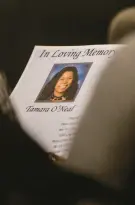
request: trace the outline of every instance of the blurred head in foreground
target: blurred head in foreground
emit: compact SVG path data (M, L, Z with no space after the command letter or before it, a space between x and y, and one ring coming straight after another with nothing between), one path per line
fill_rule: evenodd
M131 33L135 32L135 7L130 7L132 8L128 8L121 11L113 18L108 31L108 43L111 44L116 43L120 43L120 40L124 37Z

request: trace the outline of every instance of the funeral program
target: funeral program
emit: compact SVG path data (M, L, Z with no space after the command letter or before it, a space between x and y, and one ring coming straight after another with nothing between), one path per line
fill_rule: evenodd
M28 63L20 79L10 97L14 107L17 112L19 120L22 126L38 144L47 151L57 155L67 157L75 135L78 126L87 104L90 100L93 94L97 82L106 64L115 56L118 49L118 45L96 45L94 46L85 46L61 47L35 46Z

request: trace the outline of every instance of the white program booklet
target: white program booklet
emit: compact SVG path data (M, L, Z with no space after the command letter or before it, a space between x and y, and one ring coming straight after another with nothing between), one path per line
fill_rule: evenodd
M116 45L95 45L93 46L73 46L63 47L35 46L35 47L28 63L20 79L12 93L11 98L13 105L17 112L19 120L22 126L30 135L35 140L47 151L55 153L57 155L66 157L68 155L71 144L76 132L79 122L88 102L89 102L93 94L95 86L105 66L115 55L120 46Z

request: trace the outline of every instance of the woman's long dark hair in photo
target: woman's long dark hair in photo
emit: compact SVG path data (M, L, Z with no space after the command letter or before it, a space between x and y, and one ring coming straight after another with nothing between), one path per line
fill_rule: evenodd
M73 100L77 92L78 88L78 72L76 67L72 66L69 66L62 69L62 70L57 73L56 74L49 82L48 84L43 87L36 100L36 102L44 101L45 100L49 100L49 97L53 94L54 90L55 87L57 83L60 78L65 72L69 72L69 71L73 72L73 80L71 86L65 91L64 95L66 98L66 100Z

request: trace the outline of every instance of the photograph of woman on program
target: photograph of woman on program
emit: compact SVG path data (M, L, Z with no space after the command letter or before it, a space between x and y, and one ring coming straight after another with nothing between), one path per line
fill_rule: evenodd
M69 65L63 68L53 76L51 80L42 88L35 102L43 102L48 101L55 102L53 101L59 102L70 101L74 101L75 98L78 90L79 88L79 76L77 67L73 65Z

